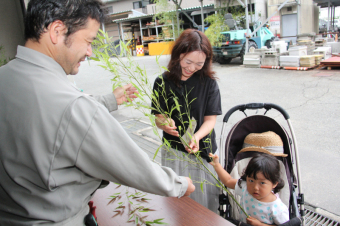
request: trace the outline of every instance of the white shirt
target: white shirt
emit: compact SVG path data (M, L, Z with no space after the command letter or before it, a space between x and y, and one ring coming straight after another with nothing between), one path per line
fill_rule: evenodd
M277 198L272 202L262 202L253 197L247 190L247 186L246 181L241 181L241 189L238 184L238 182L235 186L235 194L240 195L241 199L240 204L245 211L246 211L248 215L253 217L264 223L269 224L274 224L279 225L289 221L289 214L287 206L280 199L277 194L275 194ZM246 223L246 217L244 213L240 210L241 221Z

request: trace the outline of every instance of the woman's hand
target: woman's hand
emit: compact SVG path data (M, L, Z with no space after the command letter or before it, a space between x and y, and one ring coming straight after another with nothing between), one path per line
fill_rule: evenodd
M185 147L185 149L188 153L192 153L192 154L197 152L199 149L199 138L198 140L194 134L189 144L189 147Z
M162 115L158 114L160 115L156 115L156 123L157 127L164 131L165 132L173 136L179 137L179 134L177 130L176 130L177 128L173 119L169 118L164 118Z
M189 147L186 147L186 151L187 151L190 153L196 153L199 149L199 141L209 134L214 127L216 122L216 115L212 115L208 116L204 116L204 121L200 128L198 130L193 136L190 142L189 143Z

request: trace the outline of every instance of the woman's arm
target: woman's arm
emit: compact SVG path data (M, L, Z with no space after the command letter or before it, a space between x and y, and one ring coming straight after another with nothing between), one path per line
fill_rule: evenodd
M156 118L155 122L158 128L171 135L174 136L178 137L179 135L178 131L176 130L177 128L173 119L169 118L164 118L163 115L159 114L155 114Z
M211 132L214 127L216 123L216 121L217 115L211 115L207 116L204 116L204 121L200 128L199 129L194 135L192 139L189 144L189 147L185 147L188 152L197 152L199 149L199 141Z

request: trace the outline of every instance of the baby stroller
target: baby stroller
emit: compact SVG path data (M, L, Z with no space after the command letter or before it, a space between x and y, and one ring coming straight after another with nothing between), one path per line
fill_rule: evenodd
M283 141L284 153L289 155L285 158L281 157L276 157L280 160L281 170L281 177L285 182L285 186L279 193L281 200L285 203L289 210L290 220L283 225L303 225L304 209L304 198L302 190L300 175L298 152L295 136L288 114L284 109L277 105L268 103L250 103L248 104L235 106L226 113L223 120L220 143L220 158L221 164L228 173L234 178L238 179L251 158L257 152L248 152L238 153L242 148L245 137L250 133L262 133L268 131L272 131L279 135ZM249 225L238 221L239 208L227 194L222 193L220 196L220 206L219 210L221 216L231 221L236 225ZM265 115L270 109L275 109L281 113L287 122L291 133L288 133L277 121ZM225 138L226 125L231 115L238 110L244 113L246 117L235 124L231 129L226 139ZM255 115L247 116L245 110L265 110L264 115ZM232 194L234 190L229 190Z

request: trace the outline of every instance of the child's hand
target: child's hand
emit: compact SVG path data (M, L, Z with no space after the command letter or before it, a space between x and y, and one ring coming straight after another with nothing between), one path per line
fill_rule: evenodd
M213 159L212 163L211 161L210 164L214 166L219 163L219 157L218 156L211 153L209 153L209 157Z
M257 219L253 217L249 216L246 220L248 224L255 226L262 226L263 224Z

